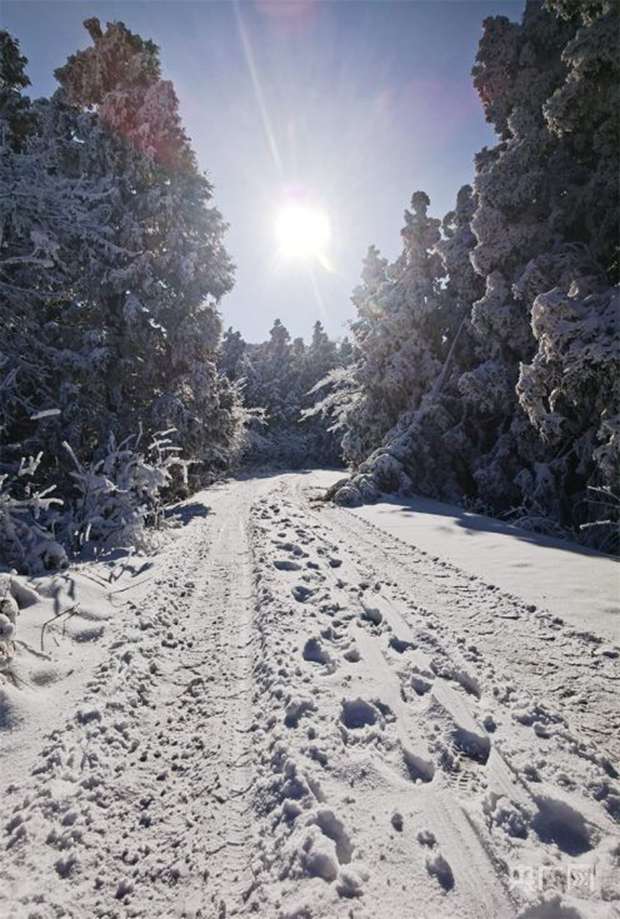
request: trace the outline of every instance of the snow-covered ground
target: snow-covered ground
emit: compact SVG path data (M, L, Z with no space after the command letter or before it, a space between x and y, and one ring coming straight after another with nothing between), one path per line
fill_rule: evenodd
M590 628L616 642L620 642L620 564L616 559L587 549L574 543L541 536L481 515L466 512L462 508L418 496L412 499L388 498L374 505L366 505L353 511L363 519L393 536L434 556L438 556L500 588L561 617L576 628Z
M570 547L545 546L525 535L441 505L385 503L353 512L312 501L337 475L310 473L259 477L221 485L192 499L176 513L180 525L155 557L77 566L67 577L37 582L41 599L30 606L22 593L13 678L0 674L0 833L0 916L15 919L260 916L269 919L481 919L606 919L620 914L619 652L613 626L615 563Z

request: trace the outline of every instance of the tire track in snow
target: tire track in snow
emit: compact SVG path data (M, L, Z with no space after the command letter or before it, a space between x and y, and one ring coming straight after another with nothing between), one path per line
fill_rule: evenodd
M234 483L208 493L212 513L183 532L160 557L154 591L121 610L106 655L81 702L50 735L32 771L18 786L5 789L0 826L0 914L16 919L120 919L142 917L213 919L252 914L269 919L479 919L556 919L603 919L620 892L609 873L620 853L611 818L620 816L619 784L606 763L615 749L608 678L613 676L614 661L594 658L597 643L441 561L408 547L342 510L309 506L306 476L286 476ZM597 892L573 896L560 886L554 914L538 903L538 894L510 884L510 869L530 859L559 873L595 860L600 869Z
M252 787L251 746L248 741L252 723L251 677L252 567L247 521L255 486L251 482L235 484L212 500L216 511L170 546L160 561L156 588L138 604L130 603L119 615L115 637L78 710L50 736L29 779L9 790L9 804L3 829L4 852L0 864L0 914L23 919L150 916L167 917L225 917L250 883L246 801Z
M539 917L536 895L512 885L511 869L532 858L565 873L575 855L592 853L610 878L614 862L614 810L618 792L606 750L579 735L580 721L539 703L548 679L528 657L514 661L514 647L497 645L496 622L522 620L515 643L532 627L549 640L558 664L587 647L591 638L576 635L545 614L532 615L517 598L506 597L437 558L431 560L394 540L339 509L311 510L302 492L304 479L282 479L261 511L263 542L273 548L264 554L264 646L279 649L278 667L264 663L262 685L265 710L271 713L260 738L264 779L256 810L268 841L260 850L258 873L265 915L349 916L339 880L349 864L357 867L358 886L345 892L356 899L355 916L409 916L399 899L391 900L381 884L399 884L385 864L367 872L368 854L399 863L416 898L416 916L422 902L429 916L517 916ZM378 826L394 796L403 802L414 822L431 825L418 844L428 849L423 872L402 827L402 813L393 814L392 827L401 826L388 842ZM329 841L335 834L315 832L320 807L327 808L347 834L351 858L344 866ZM557 916L606 916L604 904L590 896L584 913L558 904ZM596 697L598 728L605 727L604 676L598 663L591 668L601 690ZM362 789L364 820L344 790L348 785ZM322 874L308 855L317 849L328 866ZM394 699L395 680L399 680L403 704ZM403 757L405 742L418 747ZM411 712L400 725L404 705Z
M337 821L355 856L362 847L376 845L369 825L357 827L341 783L349 771L358 773L361 788L372 763L378 780L406 804L413 784L416 814L432 824L442 841L451 844L450 858L458 877L456 900L443 905L440 898L454 886L453 870L434 837L432 848L425 860L418 857L419 841L409 833L402 855L409 864L420 863L415 891L417 916L421 903L428 905L430 916L458 914L494 917L516 914L511 901L470 824L446 785L429 799L418 786L433 780L435 771L428 750L414 749L425 740L410 722L408 710L401 698L399 676L372 634L350 611L356 605L371 630L391 619L388 598L376 594L364 605L365 579L349 558L349 546L342 546L344 561L329 556L337 546L318 531L322 526L295 525L292 502L265 499L263 514L274 521L262 529L266 536L275 529L276 554L286 553L305 562L306 593L295 592L298 570L291 567L289 575L275 574L268 578L266 624L273 645L277 641L291 667L264 667L263 690L273 704L282 701L284 728L280 731L272 714L265 733L272 736L262 756L266 775L257 813L266 812L276 842L262 847L263 896L259 909L269 915L327 916L350 915L350 898L360 898L351 915L395 915L401 899L388 899L381 910L380 877L373 882L373 871L359 858L339 859L337 842L329 830ZM297 608L318 621L300 656L331 671L332 692L307 678L285 688L277 681L296 671L286 633L293 632L293 640L308 633L308 625L294 615ZM338 685L336 657L344 659L353 644L360 654L349 662L372 673L372 686L361 696L352 693L340 701L348 679ZM332 735L324 749L305 742L321 736L320 720L332 719ZM385 820L384 843L391 828L389 818L383 814L380 801L364 802L374 821ZM291 901L297 905L276 913L273 897L274 886L284 907ZM317 773L309 759L326 766L334 758L330 772ZM272 571L288 571L272 553ZM321 826L320 816L326 809L330 816L327 829ZM316 850L324 857L318 868L311 856ZM281 617L274 615L274 598L278 598ZM357 879L355 886L345 883L349 872ZM317 877L331 886L317 889ZM346 621L354 635L345 640ZM279 888L273 874L286 882ZM269 554L263 561L267 573ZM316 823L323 832L316 837ZM350 583L354 596L345 589Z
M598 649L605 640L585 629L579 633L543 610L539 610L442 560L399 540L346 510L329 507L323 513L346 540L358 547L365 545L367 553L380 557L388 572L401 584L411 580L415 572L415 605L420 611L432 610L439 620L438 626L445 631L452 629L461 644L479 642L485 654L493 656L494 666L508 668L505 675L508 681L521 681L551 699L574 719L575 732L588 738L600 748L602 735L605 752L611 762L620 760L620 715L617 704L617 684L620 677L616 660L599 654ZM441 582L450 576L454 579L449 585ZM567 662L570 666L570 679L566 672Z

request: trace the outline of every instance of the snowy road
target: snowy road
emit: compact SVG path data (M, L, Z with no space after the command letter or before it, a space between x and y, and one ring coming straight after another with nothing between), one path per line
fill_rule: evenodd
M160 917L219 919L244 915L278 919L510 919L600 919L619 915L620 897L618 650L586 627L578 629L440 557L428 554L348 511L311 502L325 476L291 474L228 483L193 499L186 509L187 522L159 555L150 580L131 583L83 668L67 678L66 705L49 706L49 721L28 735L26 724L0 717L1 823L0 916L21 919ZM0 688L0 709L13 703L19 688ZM22 735L29 755L3 739ZM44 691L63 694L62 679Z

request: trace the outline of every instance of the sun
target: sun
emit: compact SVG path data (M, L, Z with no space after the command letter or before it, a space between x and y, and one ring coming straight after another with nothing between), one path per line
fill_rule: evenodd
M326 213L320 209L306 205L293 203L283 206L276 216L275 231L280 254L288 258L325 260L326 251L330 238L330 228L329 219Z

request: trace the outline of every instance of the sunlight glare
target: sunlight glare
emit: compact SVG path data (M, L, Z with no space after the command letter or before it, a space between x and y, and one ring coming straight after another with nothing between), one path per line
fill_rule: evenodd
M280 253L285 257L324 260L330 237L330 226L327 214L319 209L299 204L288 204L281 209L277 216L275 229L277 241Z

